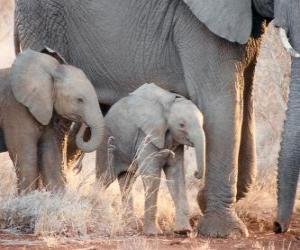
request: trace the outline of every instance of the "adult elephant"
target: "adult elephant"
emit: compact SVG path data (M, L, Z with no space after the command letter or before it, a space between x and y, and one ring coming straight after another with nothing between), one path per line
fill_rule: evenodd
M234 203L248 192L255 178L256 166L252 87L255 64L265 20L273 18L274 0L116 0L91 0L87 1L73 0L18 0L16 4L15 27L16 48L30 48L39 49L46 45L58 51L71 63L83 69L96 88L100 103L111 105L124 96L146 82L154 82L166 89L180 94L192 100L204 113L207 138L207 171L204 192L199 195L199 202L204 215L198 225L199 232L204 235L214 236L247 235L247 229L234 210Z
M277 217L274 226L274 231L278 233L287 231L289 226L295 201L298 179L299 178L300 164L299 144L300 136L300 63L300 4L298 0L291 0L287 1L281 0L278 6L278 14L275 20L275 25L279 27L282 40L285 47L290 53L292 57L291 80L289 97L287 113L287 117L284 126L284 131L282 135L281 149L280 151L278 163L278 188L277 192L278 198L278 206Z

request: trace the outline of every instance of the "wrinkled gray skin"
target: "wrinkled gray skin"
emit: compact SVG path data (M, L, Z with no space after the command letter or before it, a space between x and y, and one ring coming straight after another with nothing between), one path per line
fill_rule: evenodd
M289 226L294 205L300 168L300 85L300 58L292 58L291 79L287 113L282 136L281 149L279 154L278 167L278 189L277 193L278 197L278 206L277 217L274 226L274 231L278 233L287 231ZM276 18L274 21L275 25L286 30L291 44L294 49L299 52L300 50L300 2L297 0L276 0L279 2L278 7L276 10Z
M252 86L255 65L265 18L273 18L273 0L209 0L95 0L85 1L73 0L18 0L16 5L15 30L16 45L38 49L45 45L57 50L71 63L83 69L95 86L100 103L111 105L146 82L154 82L163 88L182 95L192 100L204 114L207 139L207 171L204 191L199 194L198 199L204 215L199 222L198 230L202 235L215 236L248 235L247 228L235 213L234 206L236 200L245 196L255 179L256 166Z
M83 72L74 66L61 64L50 55L28 49L18 55L10 69L4 69L0 71L0 124L2 139L16 168L19 194L37 189L39 176L41 176L44 185L50 190L63 190L65 181L61 171L62 156L60 146L64 136L65 129L71 121L82 122L82 131L88 126L92 132L91 138L88 142L82 141L83 132L80 130L77 135L77 146L83 150L88 152L97 148L102 140L103 130L103 117L99 110L97 97L94 88ZM63 121L64 117L68 121Z
M116 179L118 178L122 195L123 207L127 209L126 217L133 212L132 199L127 196L136 177L141 174L145 190L145 206L144 233L151 236L162 232L156 222L157 198L162 170L166 173L167 183L176 209L175 231L185 233L191 230L189 223L189 211L186 193L184 168L183 167L183 145L195 146L199 177L203 177L205 166L205 136L203 128L203 116L195 104L181 96L166 91L153 84L145 84L132 93L127 97L123 98L112 106L105 118L105 128L104 141L97 151L96 174L100 184L106 188Z

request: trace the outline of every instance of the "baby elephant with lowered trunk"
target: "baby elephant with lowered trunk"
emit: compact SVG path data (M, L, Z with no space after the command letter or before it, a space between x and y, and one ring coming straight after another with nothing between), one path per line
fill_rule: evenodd
M197 107L189 100L179 95L167 91L153 84L145 84L113 105L105 117L104 141L108 143L102 143L97 151L96 170L98 182L106 188L116 179L118 179L122 195L122 200L129 214L133 209L130 191L132 184L137 175L141 175L145 190L144 233L150 235L162 233L156 221L157 205L157 199L162 169L166 176L169 190L175 205L176 213L175 231L179 233L186 233L190 231L188 202L186 194L185 175L183 165L183 145L195 147L198 169L195 177L202 178L205 172L205 136L203 128L203 116Z
M19 192L29 191L37 188L39 176L41 176L44 185L50 190L64 189L64 180L61 170L61 145L64 135L60 123L64 118L66 123L73 121L83 124L76 137L76 144L82 151L89 152L96 149L102 140L103 130L103 117L100 111L96 92L84 73L79 69L73 66L64 64L64 60L56 52L46 48L42 53L28 49L18 55L15 61L10 69L4 69L0 71L0 127L4 136L0 136L2 151L8 150L9 154L15 165L18 179L18 188ZM90 140L86 141L82 137L88 127L91 133Z

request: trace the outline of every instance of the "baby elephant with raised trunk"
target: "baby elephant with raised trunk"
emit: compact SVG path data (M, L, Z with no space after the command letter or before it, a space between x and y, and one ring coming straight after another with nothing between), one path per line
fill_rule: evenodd
M109 144L102 143L97 151L96 172L99 183L106 188L116 179L118 179L122 195L123 205L132 212L132 199L130 195L131 186L137 175L141 175L144 184L145 196L144 233L150 235L162 233L156 221L157 203L157 197L160 184L161 173L162 169L166 176L169 190L175 205L176 213L176 220L175 231L179 233L186 233L190 231L188 202L186 194L185 175L183 165L183 145L193 146L196 150L196 154L198 170L196 174L198 178L202 178L205 172L205 136L203 128L203 117L197 106L182 96L169 92L153 84L145 84L135 91L112 106L105 118L104 140Z
M15 165L18 179L18 192L27 192L37 188L40 175L44 185L50 190L64 189L64 179L61 170L62 157L61 152L61 145L64 135L60 120L66 119L66 123L73 121L80 122L82 126L77 135L76 142L78 147L86 153L96 149L102 140L103 132L103 117L100 111L96 93L92 85L83 72L74 66L63 64L64 60L56 52L45 48L42 53L28 49L18 55L15 61L10 69L4 69L0 71L0 126L4 135L0 137L5 141L6 147L12 160ZM83 135L88 127L92 135L88 141L83 140Z

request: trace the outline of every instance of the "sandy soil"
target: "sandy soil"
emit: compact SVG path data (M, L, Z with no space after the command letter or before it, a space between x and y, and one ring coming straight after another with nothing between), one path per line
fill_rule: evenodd
M275 234L270 230L259 231L260 225L256 223L248 225L250 236L245 239L213 239L202 237L186 237L175 235L171 235L155 237L136 236L128 237L120 237L105 239L63 239L40 238L31 234L14 233L5 231L0 231L0 249L50 249L87 249L85 250L100 249L108 250L111 249L128 250L159 249L166 250L189 249L193 250L200 249L291 249L289 250L300 249L300 218L298 217L293 220L291 228L289 232L284 234Z

